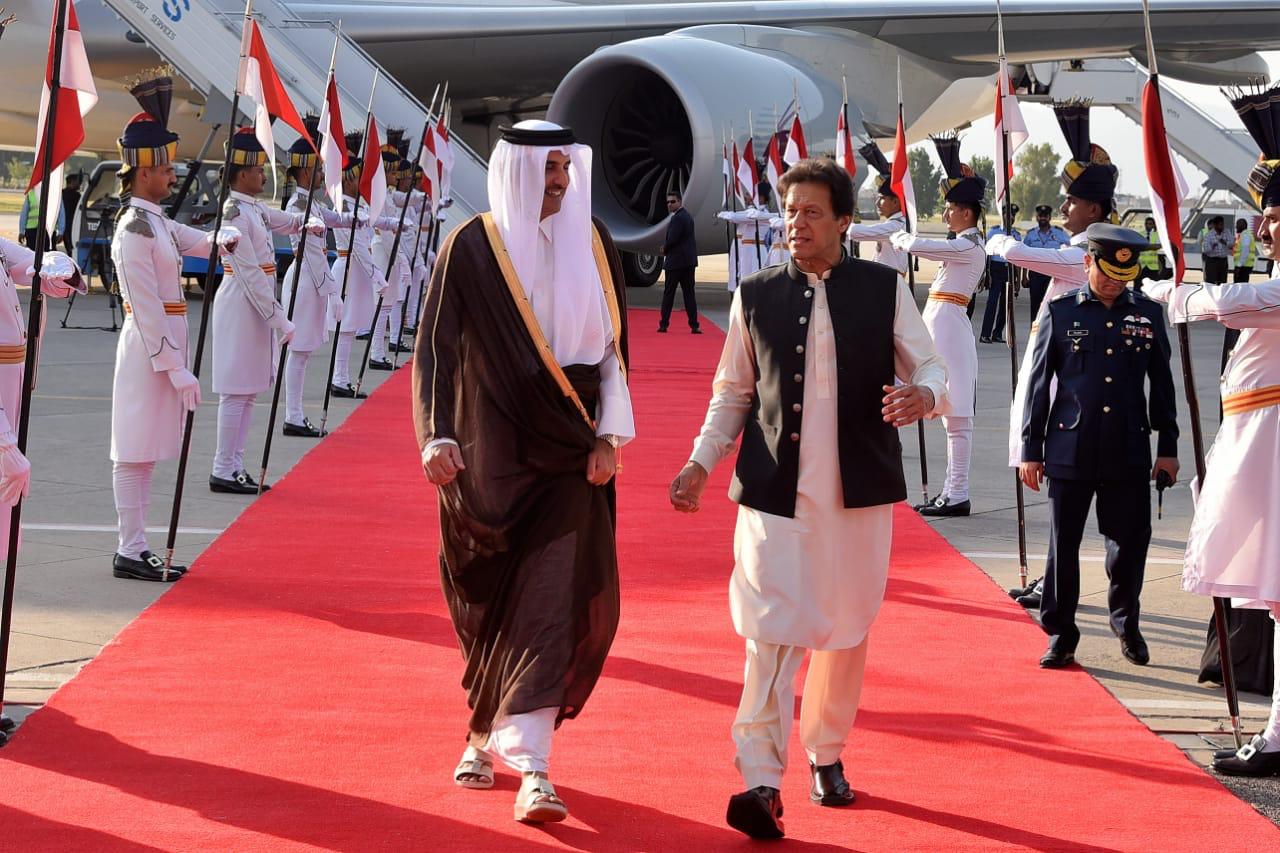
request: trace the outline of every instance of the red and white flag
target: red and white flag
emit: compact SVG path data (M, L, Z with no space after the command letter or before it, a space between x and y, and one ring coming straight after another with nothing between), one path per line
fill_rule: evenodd
M250 19L245 24L242 40L238 85L240 92L255 103L255 136L267 153L275 176L275 147L271 125L272 118L278 118L292 128L315 148L314 143L274 68L256 21Z
M1028 140L1029 135L1021 113L1019 103L1012 87L1006 60L1002 57L1000 61L995 102L995 134L998 146L1001 139L1007 139L1007 176L1004 169L995 169L995 200L998 207L1005 197L1008 181L1014 177L1014 153Z
M783 158L787 163L793 165L803 159L808 159L807 147L800 118L797 111L791 126Z
M1165 128L1157 74L1152 74L1144 88L1142 102L1142 129L1145 170L1149 188L1152 213L1166 254L1174 265L1176 283L1181 284L1185 272L1185 267L1180 218L1180 204L1188 192L1188 184L1180 172L1170 150Z
M436 155L439 161L438 174L438 184L441 200L448 198L451 191L451 176L455 160L446 123L442 120L437 122L436 131L437 140Z
M836 138L836 159L838 164L849 174L850 178L856 181L857 167L852 140L847 124L847 105L843 105L838 118Z
M319 124L319 130L321 142L319 156L323 164L326 190L336 209L342 210L342 182L344 167L346 163L346 148L345 135L341 117L340 101L334 73L330 71L325 100L322 106Z
M734 169L731 164L727 145L722 144L722 206L727 209L729 206L729 198L730 188L733 184Z
M439 195L437 191L439 183L439 160L436 150L438 138L434 122L429 122L423 140L419 161L419 165L423 172L423 176L420 189L430 195L432 214L438 212Z
M46 230L51 233L57 230L58 213L61 206L61 191L64 164L85 141L83 117L98 103L96 88L88 62L73 1L67 0L67 6L59 72L59 89L54 120L54 132L49 140L45 136L50 121L49 108L52 92L57 21L57 3L53 4L53 18L51 23L48 56L38 116L35 161L27 191L37 186L45 176L44 165L47 142L52 156L49 175L50 199L46 216Z
M770 140L767 151L766 162L767 178L770 185L775 191L775 202L780 208L781 200L776 197L776 190L784 170L777 133L770 135Z
M909 163L902 108L899 104L894 153L891 169L891 187L906 209L909 229L916 227L918 221L915 197L910 174Z
M749 136L743 148L740 160L737 166L736 175L746 204L754 206L757 202L757 196L758 174L754 157L752 140Z
M387 188L381 153L381 145L377 130L376 120L370 114L365 136L363 166L360 181L360 194L367 204L371 221L382 214L385 204Z

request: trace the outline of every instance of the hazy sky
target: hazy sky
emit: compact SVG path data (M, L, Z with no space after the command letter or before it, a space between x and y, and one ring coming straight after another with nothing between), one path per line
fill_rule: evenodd
M1140 126L1111 107L1095 107L1091 114L1091 136L1094 142L1103 146L1119 169L1119 192L1129 194L1145 194L1147 190L1143 168ZM1231 127L1242 127L1230 104L1215 87L1183 83L1164 77L1161 84L1176 90L1219 121ZM1061 157L1069 153L1051 108L1042 104L1023 104L1022 109L1032 143L1050 142ZM962 156L966 161L976 155L994 156L993 118L989 116L977 121L962 134ZM1206 175L1179 156L1179 164L1195 195L1202 185ZM1280 51L1262 53L1270 66L1273 80L1280 78Z

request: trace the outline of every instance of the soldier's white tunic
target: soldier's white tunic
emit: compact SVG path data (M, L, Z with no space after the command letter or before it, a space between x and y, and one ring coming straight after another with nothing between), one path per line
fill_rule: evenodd
M1172 322L1212 319L1241 332L1220 381L1225 416L1207 458L1206 479L1200 486L1185 553L1183 587L1185 591L1233 599L1233 606L1257 608L1280 605L1280 525L1277 521L1280 504L1280 279L1258 284L1184 285L1174 293L1171 281L1147 285L1143 291L1153 299L1169 303Z
M301 267L298 271L299 290L293 312L295 333L290 345L291 350L299 352L314 352L327 340L326 325L328 300L330 296L339 297L339 287L328 264L326 238L310 235L306 241L305 254ZM344 227L350 224L351 214L339 214L317 200L312 203L311 215L320 218L328 228ZM289 202L285 210L300 216L306 212L307 194L303 191L297 191ZM281 302L288 308L292 293L295 271L292 265L285 273ZM300 232L290 235L290 241L296 255L301 236Z
M790 261L791 255L786 240L785 219L781 217L772 217L769 221L769 251L766 266L772 266L786 263Z
M742 637L810 649L848 649L862 643L883 601L892 537L892 504L845 509L836 450L838 441L836 345L824 279L806 273L814 294L812 317L806 335L803 407L805 418L801 433L795 515L791 519L739 505L734 542L735 567L730 582L730 606L734 627ZM731 307L727 337L713 384L713 397L690 459L709 472L733 450L750 411L757 373L751 335L746 326L739 296L735 295ZM894 322L894 374L933 391L936 411L946 411L946 370L934 349L907 288L899 281Z
M727 288L730 292L735 291L741 278L759 270L767 255L766 234L771 213L751 207L740 211L722 211L717 214L718 218L728 221L735 226L735 246L730 248L728 255L729 272Z
M380 269L375 266L371 249L374 223L365 223L355 228L355 241L351 253L355 260L347 279L343 314L341 324L344 333L363 332L371 327L377 295L386 289L387 282ZM331 270L340 289L350 260L347 253L351 238L350 227L339 227L334 229L335 244L338 251L338 258ZM351 196L343 196L343 211L348 214L354 209L355 199ZM331 331L333 327L331 322L328 327Z
M397 303L405 298L409 289L410 272L409 257L412 250L412 240L417 226L415 212L412 208L405 210L406 194L398 191L388 190L382 213L384 224L376 228L370 245L374 262L383 273L390 287L384 298L384 305ZM396 236L403 210L404 216L404 227L397 247ZM391 254L393 247L397 250L396 258L392 259Z
M905 217L900 211L882 221L870 224L857 223L851 224L847 232L848 239L856 242L867 241L876 243L874 261L894 268L905 281L907 275L908 254L894 246L890 238L894 234L905 230Z
M1052 249L1026 246L1019 238L1008 235L998 235L991 237L987 244L988 253L1005 257L1008 262L1024 269L1050 276L1051 280L1042 301L1038 314L1043 315L1049 302L1061 295L1087 285L1087 276L1084 269L1086 234L1082 232L1072 237L1069 246ZM1021 461L1023 417L1026 389L1030 380L1032 356L1039 323L1039 315L1031 325L1021 362L1010 411L1008 445L1010 467L1018 467ZM1056 379L1051 383L1050 396L1051 402L1056 391Z
M261 393L269 388L274 377L274 365L278 352L274 331L287 323L285 309L275 297L275 254L271 234L295 234L303 225L303 216L271 207L246 194L232 191L224 213L224 221L240 230L241 237L233 254L224 258L224 277L214 298L212 319L213 349L213 392L220 394L247 395Z
M977 371L976 341L967 308L985 270L986 254L977 228L969 228L949 239L926 239L902 231L889 236L893 245L906 253L941 262L922 315L938 353L946 363L951 417L973 418L976 393Z
M186 299L181 286L182 256L209 257L212 234L171 220L157 204L134 197L117 224L110 251L127 313L118 339L112 391L112 422L110 457L115 462L144 463L177 458L180 453L185 413L181 397L168 378L168 371L188 366L189 332Z

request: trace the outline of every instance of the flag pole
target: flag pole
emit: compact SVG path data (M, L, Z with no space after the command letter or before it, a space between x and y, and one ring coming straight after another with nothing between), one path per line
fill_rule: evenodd
M1195 385L1189 340L1188 321L1174 322L1177 332L1185 395L1188 406L1192 430L1193 452L1197 478L1202 488L1207 474L1199 401ZM1223 685L1232 729L1237 750L1244 744L1234 671L1234 662L1231 653L1226 599L1213 596L1214 626L1220 654ZM1158 69L1150 18L1149 1L1143 0L1143 12L1150 83L1158 96ZM1173 257L1175 285L1181 285L1181 278L1178 272L1178 258ZM1171 226L1180 228L1180 222L1166 223L1166 230Z
M921 484L924 503L928 503L929 497L927 450L924 419L917 420L917 428L921 473ZM901 56L897 60L898 116L898 123L902 126L905 144L905 122L902 90L901 65ZM915 279L914 258L907 253L909 291L914 299ZM913 226L905 198L900 200L907 232L911 233ZM905 167L909 171L909 160ZM904 144L904 154L906 149Z
M439 223L438 213L443 202L440 175L440 166L437 159L437 177L431 181L432 217L428 232L427 252L434 252L437 246ZM413 328L416 333L420 323L427 284L419 289L415 313L415 322ZM446 79L444 89L444 97L441 102L441 111L439 120L443 120L447 129L449 124L446 111L447 105L447 95L450 81ZM434 113L435 97L433 93L432 111ZM427 269L428 276L432 275L433 269Z
M213 229L214 238L209 257L205 280L203 284L202 311L196 346L192 362L192 374L199 378L212 305L215 275L219 269L219 248L216 242L216 234L221 229L224 209L230 193L229 173L232 155L232 138L236 131L240 95L240 76L238 71L228 122L228 136L221 175L217 207ZM167 582L174 554L186 473L194 424L195 410L186 412L173 502L166 544L166 553L163 580ZM242 26L246 34L251 21L253 0L246 0ZM247 46L242 39L240 65L245 63Z
M427 111L423 133L420 142L419 152L411 170L411 179L409 192L407 193L405 205L407 209L414 188L412 176L420 166L423 150L428 132L432 132L431 121L441 84L437 84ZM414 244L410 257L409 270L409 287L411 292L413 285L413 279L421 243L422 222L426 214L428 194L424 191L417 222ZM407 291L402 303L398 327L400 340L403 341L409 296ZM400 346L397 346L393 354L393 370L399 367Z
M1017 336L1014 307L1016 292L1013 271L1010 264L1005 264L1009 272L1005 287L1007 340L1010 358L1011 378L1011 399L1015 398L1019 371ZM1025 589L1028 579L1028 569L1024 486L1018 471L1015 467L1013 474L1015 489L1020 585ZM1013 218L1010 181L1011 161L1009 150L1009 134L1006 126L1002 126L999 142L1000 148L1000 167L1003 171L1004 198L997 203L1002 203L1002 222L1004 233L1011 237L1013 233ZM1007 79L1007 67L1001 3L997 0L997 21L999 68L997 76L997 98L1001 101L1003 115L1004 86Z
M49 100L38 156L42 156L42 177L38 209L39 230L34 252L33 269L26 335L27 345L25 355L20 408L17 427L17 450L25 456L30 422L30 409L35 382L44 317L44 302L40 271L48 238L45 224L49 201L57 111L61 82L63 48L69 0L57 0L54 17ZM0 713L3 709L21 522L22 498L20 494L10 513L10 525L6 555L3 600L0 610ZM0 747L7 743L7 735L0 730Z
M728 179L723 174L723 170L727 166L732 173L733 168L730 159L726 133L722 125L721 135L722 139L722 204L726 210L730 209L731 184L734 179L731 175ZM733 231L735 224L726 219L725 222L726 250L727 255L735 246Z
M315 177L320 166L318 149L316 149L317 158L313 167L303 217L298 246L294 254L292 273L293 280L286 317L292 323L295 312L301 269L305 261L305 250L308 234L307 225L310 221L315 194ZM281 342L276 379L269 413L257 494L261 495L266 485L268 466L281 391L284 381L288 351L288 342ZM336 65L336 55L341 36L341 22L338 21L335 32L335 40L328 74L326 79L325 90L321 95L322 104L327 94L328 82L334 77ZM315 139L311 143L315 150Z
M333 380L336 362L336 353L341 331L342 319L340 315L335 321L332 346L321 419L321 433L325 432L331 397ZM354 247L356 231L359 227L358 215L362 192L357 188L353 206L351 227L340 297L345 304L351 267L355 262L352 254ZM372 105L381 69L376 68L369 98L360 152L358 156L363 164L364 152L368 144L368 131L372 113ZM342 146L345 148L345 139Z
M740 242L737 230L738 222L731 222L733 233L733 247L735 266L735 273L737 280L734 285L735 289L742 279ZM737 203L740 195L737 171L738 164L731 162L732 175L730 181L732 188L731 198L732 212L737 213ZM736 151L736 135L731 121L729 129L730 138L734 140L734 146Z
M755 181L755 186L751 187L751 200L753 204L758 201L758 195L759 177L755 169L754 136L754 125L751 110L748 110L748 137L752 142L752 159L749 170ZM757 259L757 269L763 268L763 260L760 248L760 238L759 221L753 217L755 236L755 252Z

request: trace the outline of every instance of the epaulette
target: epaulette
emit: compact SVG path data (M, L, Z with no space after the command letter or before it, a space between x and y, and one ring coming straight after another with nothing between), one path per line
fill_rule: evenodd
M147 216L142 212L135 208L130 210L124 220L123 227L127 233L136 234L149 238L154 239L155 234Z
M1061 301L1068 298L1074 299L1078 294L1079 288L1057 295L1050 300L1051 303Z
M236 218L240 215L240 208L238 202L235 200L228 200L224 208L224 220L228 220Z

